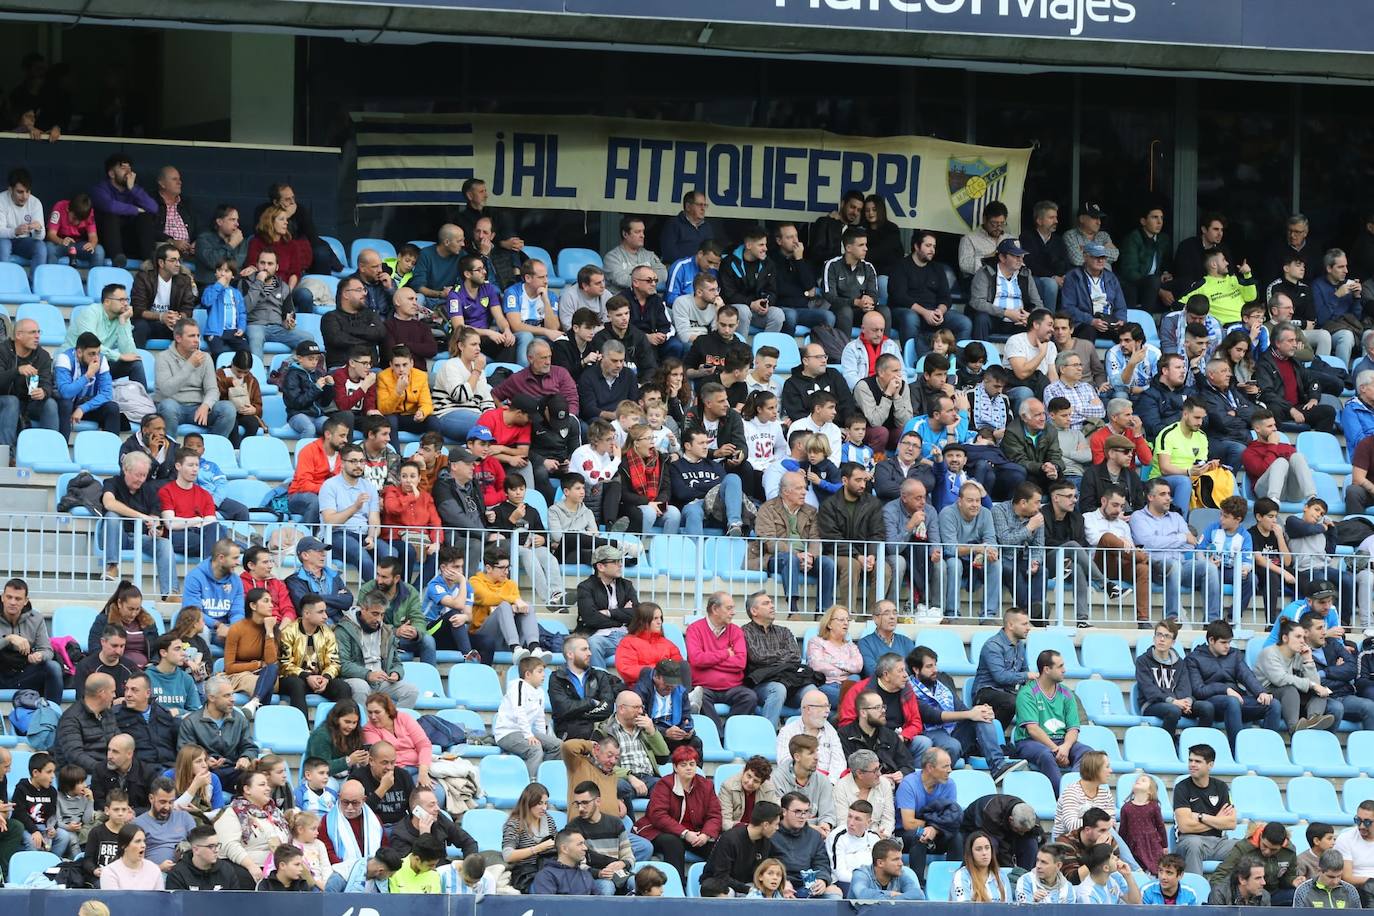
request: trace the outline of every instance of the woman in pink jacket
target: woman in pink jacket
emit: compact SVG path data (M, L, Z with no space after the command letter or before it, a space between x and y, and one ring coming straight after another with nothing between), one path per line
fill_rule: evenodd
M369 745L379 741L389 742L396 750L396 765L406 768L415 778L417 787L434 789L443 805L441 787L428 775L433 756L433 746L424 731L410 714L398 711L392 697L380 692L369 695L365 704L367 721L363 729L364 742Z

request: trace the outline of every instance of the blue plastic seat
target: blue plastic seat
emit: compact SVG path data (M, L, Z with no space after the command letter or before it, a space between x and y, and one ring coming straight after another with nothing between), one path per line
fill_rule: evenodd
M526 244L522 248L522 253L527 260L536 259L542 262L547 269L550 289L559 289L571 283L575 283L575 278L564 277L556 272L556 260L548 250L542 247Z
M1276 783L1269 777L1251 774L1236 777L1231 783L1230 794L1239 819L1256 819L1287 824L1296 824L1299 818L1287 808Z
M1043 820L1054 820L1057 802L1053 788L1048 778L1036 770L1024 769L1006 774L1002 782L1001 791L1005 794L1015 795L1035 807L1037 817Z
M481 851L498 851L502 849L502 833L505 822L509 816L507 812L480 808L467 811L462 817L462 828L472 836ZM526 770L526 781L528 781L528 775Z
M29 468L38 473L60 474L82 470L80 464L70 460L66 440L59 432L38 427L32 427L20 431L15 450L15 463L17 467Z
M965 768L951 772L950 777L955 786L958 804L964 808L968 808L974 801L984 796L997 793L997 789L990 774L984 771Z
M307 279L317 281L325 287L331 303L337 299L337 288L341 278L336 276L320 274L308 274L302 277L302 282ZM296 330L306 331L303 325L312 322L302 322L302 319L312 319L317 332L322 315L311 313L296 313ZM349 272L345 272L345 277Z
M226 499L233 499L248 508L250 521L261 522L272 522L277 520L275 513L262 508L273 487L265 482L254 479L229 480L224 486L223 494Z
M501 754L481 758L479 766L480 780L488 803L501 808L509 808L515 805L524 789L530 782L526 763L520 758L512 755Z
M0 303L7 304L21 304L39 302L41 298L32 292L27 272L19 264L7 261L0 263Z
M1245 728L1238 733L1235 758L1240 765L1261 775L1272 777L1293 777L1303 775L1304 769L1290 761L1288 750L1281 734L1262 728Z
M65 472L59 476L56 484L54 505L60 503L67 491L69 485L79 472ZM88 518L96 517L96 513L83 506L73 506L68 513L74 516Z
M353 271L350 267L350 260L341 241L335 237L321 235L320 240L326 243L334 253L340 263L344 266L344 270L337 272L336 276L340 277L350 275Z
M712 573L726 582L737 582L761 584L767 581L769 575L761 570L746 568L746 556L748 548L748 542L742 538L708 537L703 545L704 559L702 570L707 575Z
M744 763L732 762L718 765L715 769L712 778L713 784L717 787L717 791L722 786L731 778L740 774L744 768Z
M500 682L494 669L482 664L467 663L456 665L450 668L448 676L448 696L456 702L460 708L466 708L481 712L494 711L498 709L503 695Z
M1346 513L1345 499L1342 491L1330 474L1316 473L1312 475L1316 485L1316 495L1326 501L1330 515L1342 515Z
M1310 467L1316 473L1343 475L1351 473L1352 467L1346 458L1336 437L1330 433L1313 430L1306 430L1298 434L1296 448L1305 456Z
M693 715L694 731L703 743L703 758L704 762L727 763L733 760L735 755L726 749L722 742L714 721L702 714ZM716 771L716 782L719 786L719 767Z
M1193 891L1197 898L1199 905L1205 904L1209 897L1211 890L1211 885L1207 878L1202 875L1185 872L1180 879L1180 883Z
M1346 741L1346 749L1350 760L1358 766L1366 776L1374 777L1374 733L1357 731L1348 735Z
M243 479L249 476L247 471L243 470L239 464L238 456L232 444L228 438L213 434L203 434L205 448L204 457L216 463L229 481Z
M1291 734L1292 762L1314 776L1333 778L1352 778L1360 775L1360 768L1347 763L1341 748L1339 740L1333 732L1311 729Z
M1130 801L1133 791L1133 786L1141 773L1130 772L1121 774L1118 778L1116 787L1117 805L1119 810ZM1157 775L1147 773L1156 783L1157 796L1159 800L1164 820L1167 824L1172 824L1174 820L1172 804L1169 803L1170 795L1163 779Z
M1126 757L1147 772L1179 775L1187 772L1187 766L1180 761L1172 739L1168 732L1158 727L1147 725L1139 725L1128 728L1125 733L1123 752Z
M113 283L123 285L127 293L131 293L133 284L133 276L131 272L124 268L108 266L97 266L90 269L87 276L86 291L89 298L92 302L102 302L102 292L105 286Z
M40 344L45 347L59 347L63 344L66 333L66 322L61 311L57 307L46 302L36 302L20 305L15 316L16 325L21 320L30 319L37 322L40 332Z
M566 767L561 760L546 760L538 767L536 781L545 786L549 793L549 806L562 810L568 810L569 787Z
M438 717L462 726L468 736L486 735L488 729L478 713L469 709L450 709L439 710L434 714ZM500 749L494 746L463 743L454 748L459 757L475 758L502 753Z
M294 474L294 466L290 455L284 443L274 438L263 436L255 436L243 439L240 448L240 457L241 467L259 480L278 482L290 479Z
M1090 633L1084 636L1081 651L1083 663L1103 679L1118 680L1134 679L1135 674L1135 659L1127 642L1122 636L1110 633Z
M775 368L775 373L787 374L791 373L792 369L801 364L801 354L795 337L779 332L758 332L753 339L753 351L756 355L761 346L774 346L779 352L778 362Z
M358 256L365 249L373 249L383 261L396 257L395 245L386 239L362 237L354 240L350 246L350 255L348 263L356 271L358 264Z
M1073 636L1068 633L1043 630L1033 630L1028 637L1026 649L1026 657L1033 666L1041 651L1050 650L1060 653L1063 657L1066 668L1066 676L1070 679L1088 678L1092 672L1091 668L1079 662L1077 650L1073 642Z
M1374 778L1362 776L1351 779L1345 780L1342 787L1342 792L1345 812L1353 816L1361 803L1374 798Z
M983 646L1001 630L999 628L991 627L979 627L972 635L969 640L968 657L976 670ZM1034 660L1028 655L1028 665Z
M939 670L952 676L965 676L974 674L977 666L970 661L961 634L949 628L925 628L917 631L913 637L917 645L924 646L936 652Z
M150 395L155 394L156 360L154 354L147 349L137 349L138 353L144 369L144 373L147 381L147 389Z
M1115 682L1098 678L1090 678L1078 682L1074 689L1090 721L1095 724L1112 727L1128 727L1147 723L1144 718L1128 711L1120 688Z
M97 608L78 605L61 605L54 610L51 622L51 634L53 638L64 636L72 637L82 649L86 648L88 635L99 613Z
M1333 785L1329 780L1312 776L1300 776L1289 780L1286 789L1288 809L1298 817L1309 822L1322 822L1334 825L1346 826L1353 822L1353 815L1343 809Z
M583 248L566 248L558 251L556 275L566 280L568 284L575 283L577 275L581 268L588 265L593 265L598 268L604 268L602 257L594 250Z
M1226 734L1215 728L1194 726L1183 729L1179 738L1179 756L1186 772L1188 748L1201 744L1210 746L1216 752L1216 759L1211 772L1219 776L1241 775L1247 772L1247 768L1236 761L1232 754Z
M73 460L83 468L98 476L110 476L119 472L119 455L122 442L118 435L102 430L88 430L76 434L73 447Z
M34 268L34 293L45 302L53 306L79 307L89 304L93 300L86 293L79 272L69 265L46 264Z
M686 890L688 898L701 898L700 886L703 873L704 875L705 862L696 862L689 865L687 875L687 886Z
M304 754L310 730L304 715L292 705L265 705L259 709L253 720L253 734L255 742L264 752L288 755Z
M670 579L696 580L702 568L698 554L697 539L681 535L658 535L651 540L649 550L649 563Z
M61 859L50 851L22 850L13 855L6 876L6 887L20 887L33 875L42 873L51 868L55 868L61 863Z
M1160 342L1158 328L1154 317L1150 312L1140 309L1128 309L1127 321L1140 324L1145 333L1146 342L1158 347ZM1205 900L1205 893L1201 898Z
M445 693L440 675L437 668L424 662L414 661L403 662L404 680L414 685L420 693L415 706L419 710L435 710L456 707L457 703Z
M928 900L938 902L948 902L952 884L952 878L961 866L961 861L930 861L927 866L926 893Z
M777 735L771 723L765 717L754 715L728 717L725 724L724 745L734 757L747 760L751 756L762 756L771 761L776 762L776 749Z
M1121 772L1129 771L1136 768L1133 762L1123 757L1115 734L1110 728L1100 725L1089 724L1080 726L1079 735L1079 740L1085 745L1104 752L1108 755L1110 765L1114 771Z

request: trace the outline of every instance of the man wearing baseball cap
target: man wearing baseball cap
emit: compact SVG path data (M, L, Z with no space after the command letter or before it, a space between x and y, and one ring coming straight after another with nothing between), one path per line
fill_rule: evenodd
M286 363L280 387L282 400L287 412L287 424L302 437L316 437L321 435L325 423L335 408L333 388L334 380L332 375L320 371L323 352L314 340L306 340L296 346L293 358Z
M528 487L534 487L533 473L529 461L529 455L532 433L531 424L533 418L541 412L540 400L528 394L514 394L504 405L499 405L486 411L479 416L477 423L487 428L493 434L493 443L488 451L510 472L516 473L525 478Z
M674 659L662 659L656 665L643 667L636 683L629 685L642 700L645 712L652 720L659 733L663 735L670 752L681 746L691 746L700 754L703 750L702 740L695 734L690 700L688 694L688 685L684 683L685 667L681 661Z
M1109 250L1097 241L1084 245L1082 266L1073 268L1066 276L1060 296L1061 310L1069 314L1077 328L1075 335L1088 340L1115 335L1126 321L1128 307L1120 282L1114 273L1107 269Z
M634 584L622 576L624 555L619 545L603 544L595 548L592 554L593 574L577 585L578 630L589 635L588 641L594 667L603 668L627 633L627 625L633 618L639 599Z
M969 306L973 311L973 338L986 340L992 332L1012 334L1025 330L1030 313L1042 305L1042 299L1030 271L1024 267L1025 250L1016 238L1003 238L998 244L993 255L989 256L972 276Z
M300 538L296 545L298 568L285 581L294 606L299 608L303 599L311 593L323 598L327 606L331 623L337 623L341 615L353 605L353 596L344 583L342 576L328 565L326 554L332 547L315 537Z
M1102 230L1102 221L1107 215L1098 203L1086 201L1079 206L1076 227L1064 233L1063 240L1070 262L1076 266L1082 266L1084 262L1084 250L1087 245L1094 243L1101 245L1107 250L1108 264L1114 264L1121 254L1108 233Z
M495 441L492 431L480 423L476 423L468 432L465 443L468 452L472 454L476 460L474 466L474 476L483 498L483 505L489 510L504 500L504 485L507 475L505 467L498 458L491 454ZM494 520L494 515L490 515L488 521Z
M448 451L449 464L440 474L431 492L444 528L461 529L468 533L456 535L455 544L474 565L480 558L486 525L486 511L480 489L475 480L475 470L478 460L468 449L456 446Z
M1264 643L1265 646L1276 645L1279 641L1281 623L1285 618L1296 622L1309 612L1315 612L1324 616L1330 637L1341 638L1344 634L1344 629L1341 624L1339 609L1336 605L1337 585L1329 579L1316 579L1307 583L1303 591L1305 597L1294 600L1284 607L1277 617Z

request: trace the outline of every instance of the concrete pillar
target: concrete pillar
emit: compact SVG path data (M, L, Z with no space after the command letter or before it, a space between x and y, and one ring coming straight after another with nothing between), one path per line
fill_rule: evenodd
M262 144L289 145L294 144L295 96L294 89L295 67L295 37L290 35L235 33L230 35L227 74L233 74L229 95L230 142Z

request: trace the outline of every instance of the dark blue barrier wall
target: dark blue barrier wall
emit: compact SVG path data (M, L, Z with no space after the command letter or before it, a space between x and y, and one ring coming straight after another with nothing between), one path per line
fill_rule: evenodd
M0 167L6 173L17 165L28 169L34 178L33 192L46 207L89 187L104 177L103 162L110 153L123 150L133 160L140 185L155 194L157 170L164 165L176 165L182 174L184 194L190 199L203 226L207 226L216 204L225 203L238 207L244 233L252 235L251 217L258 204L266 200L267 188L277 180L291 183L298 199L310 208L320 232L331 235L338 222L341 157L339 153L283 148L232 147L207 143L142 142L135 140L112 140L104 142L68 138L53 144L10 137L0 138Z
M737 916L742 912L741 900L669 899L650 901L632 898L489 896L478 903L470 896L299 894L294 895L234 892L121 892L0 889L0 906L6 916L74 916L82 901L100 899L110 908L111 916L332 916L628 916L651 909L655 916ZM888 910L928 907L927 903L865 903L814 901L793 901L787 908L805 907L809 916L850 916L860 907L878 907ZM989 906L937 904L942 916L988 916ZM1043 906L1034 908L1035 916L1082 916L1081 906ZM1117 906L1112 911L1119 916L1159 916L1154 907ZM1227 907L1225 916L1264 916L1251 908ZM1208 908L1219 915L1222 908Z

